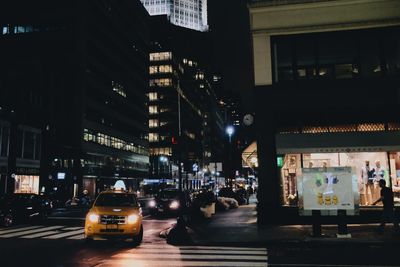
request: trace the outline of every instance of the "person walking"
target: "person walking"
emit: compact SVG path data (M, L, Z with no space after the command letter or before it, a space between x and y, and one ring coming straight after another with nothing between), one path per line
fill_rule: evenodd
M379 180L379 185L381 189L381 197L375 201L372 205L376 205L378 202L382 201L383 203L383 211L381 219L381 223L377 230L379 231L377 232L383 233L386 221L389 219L393 224L396 231L397 232L399 232L399 223L395 215L394 210L394 206L393 193L391 189L391 188L386 187L386 182L384 179L380 179L382 180Z

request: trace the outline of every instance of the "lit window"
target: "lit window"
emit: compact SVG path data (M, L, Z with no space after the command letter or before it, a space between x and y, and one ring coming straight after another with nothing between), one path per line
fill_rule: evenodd
M172 73L172 66L170 65L160 65L159 68L159 72L162 73Z
M158 119L150 119L149 122L149 126L150 128L154 128L159 126L159 122Z
M124 140L98 132L97 133L93 131L88 129L84 129L83 137L84 141L96 143L105 146L117 149L122 150L128 151L141 154L144 155L148 155L148 151L144 148L136 145L136 144L128 142Z
M149 69L149 73L151 74L158 73L158 69L157 66L150 66Z
M172 85L172 79L164 78L162 79L152 79L149 81L149 85L152 86L167 87Z
M158 98L157 92L150 92L149 95L149 100L152 101L159 99Z
M150 61L163 61L172 59L172 53L170 52L159 52L157 53L150 53Z
M158 112L158 106L149 106L149 114L157 114Z
M2 29L2 33L3 35L8 34L9 34L9 27L7 26L3 26Z
M149 142L158 142L159 140L159 134L157 133L149 133Z

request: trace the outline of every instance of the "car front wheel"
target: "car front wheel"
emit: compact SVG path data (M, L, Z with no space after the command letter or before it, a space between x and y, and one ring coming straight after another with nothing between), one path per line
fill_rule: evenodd
M5 215L3 219L3 224L5 227L9 227L13 225L14 223L14 219L12 214L10 213L9 213Z
M141 225L141 228L139 234L133 237L133 245L136 246L140 245L141 241L142 243L143 237L143 225Z

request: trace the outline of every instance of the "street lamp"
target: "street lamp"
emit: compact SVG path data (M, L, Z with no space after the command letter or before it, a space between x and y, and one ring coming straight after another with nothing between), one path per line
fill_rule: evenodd
M232 150L231 137L233 134L235 130L233 126L232 125L228 125L226 128L226 133L228 134L229 138L229 150L230 150L228 154L228 172L227 171L228 177L232 174L231 173L232 165L231 167L232 161L232 155L230 155L234 152Z
M233 135L234 131L234 127L230 125L226 127L226 133L227 133L229 137L229 141L231 144L231 136Z

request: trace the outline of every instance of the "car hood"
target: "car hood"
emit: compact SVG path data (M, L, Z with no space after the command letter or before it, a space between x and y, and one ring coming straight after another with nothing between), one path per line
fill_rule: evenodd
M89 212L92 212L101 215L101 214L125 216L129 215L133 213L139 213L139 208L137 207L92 207Z

